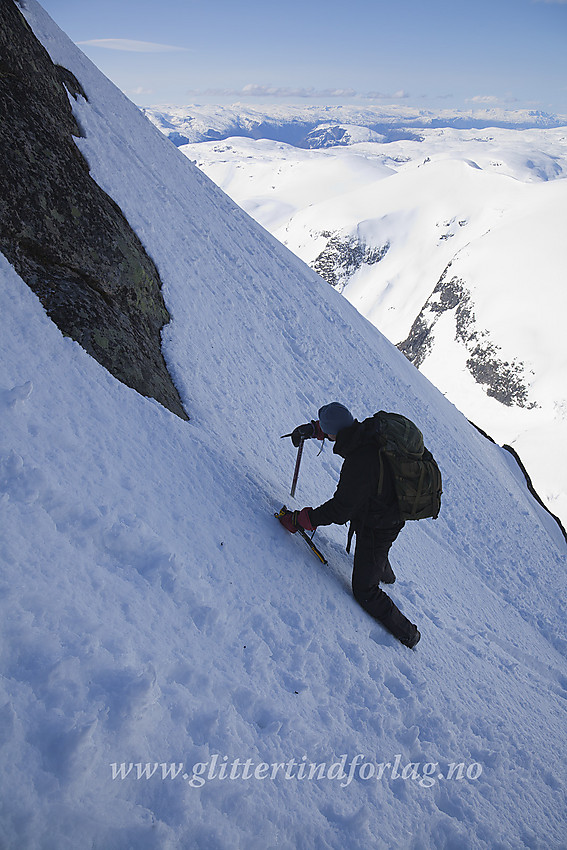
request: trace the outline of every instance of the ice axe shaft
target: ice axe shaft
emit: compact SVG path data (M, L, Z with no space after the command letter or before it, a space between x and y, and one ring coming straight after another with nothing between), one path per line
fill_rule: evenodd
M304 444L304 438L302 438L299 443L296 461L293 479L290 494L291 497L294 497L298 478L301 460Z

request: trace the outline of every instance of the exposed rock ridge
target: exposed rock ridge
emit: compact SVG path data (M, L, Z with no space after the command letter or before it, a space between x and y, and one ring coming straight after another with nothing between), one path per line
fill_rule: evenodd
M327 245L311 264L312 268L331 285L342 291L352 276L364 265L372 265L383 259L390 247L390 242L378 247L370 247L357 235L323 232L321 235L328 239Z
M529 400L527 372L525 364L518 359L507 361L500 356L500 347L491 339L488 331L479 328L474 309L474 303L470 292L461 278L448 276L452 264L449 263L432 293L414 322L407 338L397 346L418 369L432 349L435 325L442 314L448 311L454 311L455 329L455 338L463 343L469 355L466 362L467 368L476 381L483 386L487 394L505 405L532 408L538 406Z
M88 165L72 139L83 134L74 117L67 92L74 98L87 97L80 84L69 70L54 65L44 47L39 43L13 0L0 0L0 249L37 296L50 316L64 334L74 339L117 378L143 395L152 397L182 418L188 419L161 352L161 329L170 319L161 294L161 282L155 266L117 205L91 178Z

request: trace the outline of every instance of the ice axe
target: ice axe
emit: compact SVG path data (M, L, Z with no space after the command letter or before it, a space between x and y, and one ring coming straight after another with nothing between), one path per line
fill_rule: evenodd
M297 529L300 535L306 542L314 553L323 564L327 566L328 562L324 555L313 542L313 541L302 527L298 526ZM274 516L279 519L289 511L284 504L279 512L275 513Z
M300 466L303 450L305 439L303 436L300 440L298 447L297 455L294 472L292 484L290 492L290 496L294 498L299 472ZM290 437L293 435L291 434L282 435L282 438L286 437Z

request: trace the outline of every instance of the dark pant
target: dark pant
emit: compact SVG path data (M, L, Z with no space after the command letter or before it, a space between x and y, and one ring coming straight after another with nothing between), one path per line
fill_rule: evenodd
M352 581L353 594L358 603L372 616L379 621L397 638L401 640L409 638L415 631L415 627L400 611L391 599L379 586L379 582L384 578L389 563L388 554L392 544L397 537L403 525L397 525L390 528L364 528L356 532L356 543Z

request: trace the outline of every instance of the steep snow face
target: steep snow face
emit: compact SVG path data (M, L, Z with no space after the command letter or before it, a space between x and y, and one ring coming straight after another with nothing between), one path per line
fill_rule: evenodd
M359 144L309 152L278 143L233 139L217 144L184 145L181 149L253 216L339 290L393 342L397 344L466 415L500 442L512 445L524 461L538 491L553 512L567 522L567 486L563 448L567 443L564 391L565 347L559 323L567 308L567 292L560 282L567 248L563 237L566 213L567 136L564 129L460 131L446 128L422 131L422 141Z
M90 97L73 105L86 136L79 143L97 181L118 203L159 268L172 318L164 340L165 353L192 419L187 423L120 383L56 328L9 264L1 259L0 497L3 511L0 592L2 804L0 841L5 848L90 847L121 848L324 848L561 847L565 834L564 737L567 625L563 603L565 546L557 527L529 495L510 455L484 440L449 402L351 305L257 225L166 141L57 29L34 0L26 0L25 14L53 58L73 71ZM423 632L418 651L407 651L358 608L349 591L351 560L344 552L344 528L321 529L316 539L330 561L323 569L300 540L287 534L271 516L287 497L296 452L278 435L315 414L320 403L341 398L360 419L380 407L404 412L418 422L444 473L442 516L404 528L391 557L398 579L391 594ZM310 443L305 448L296 504L318 504L332 493L339 470L338 458Z

